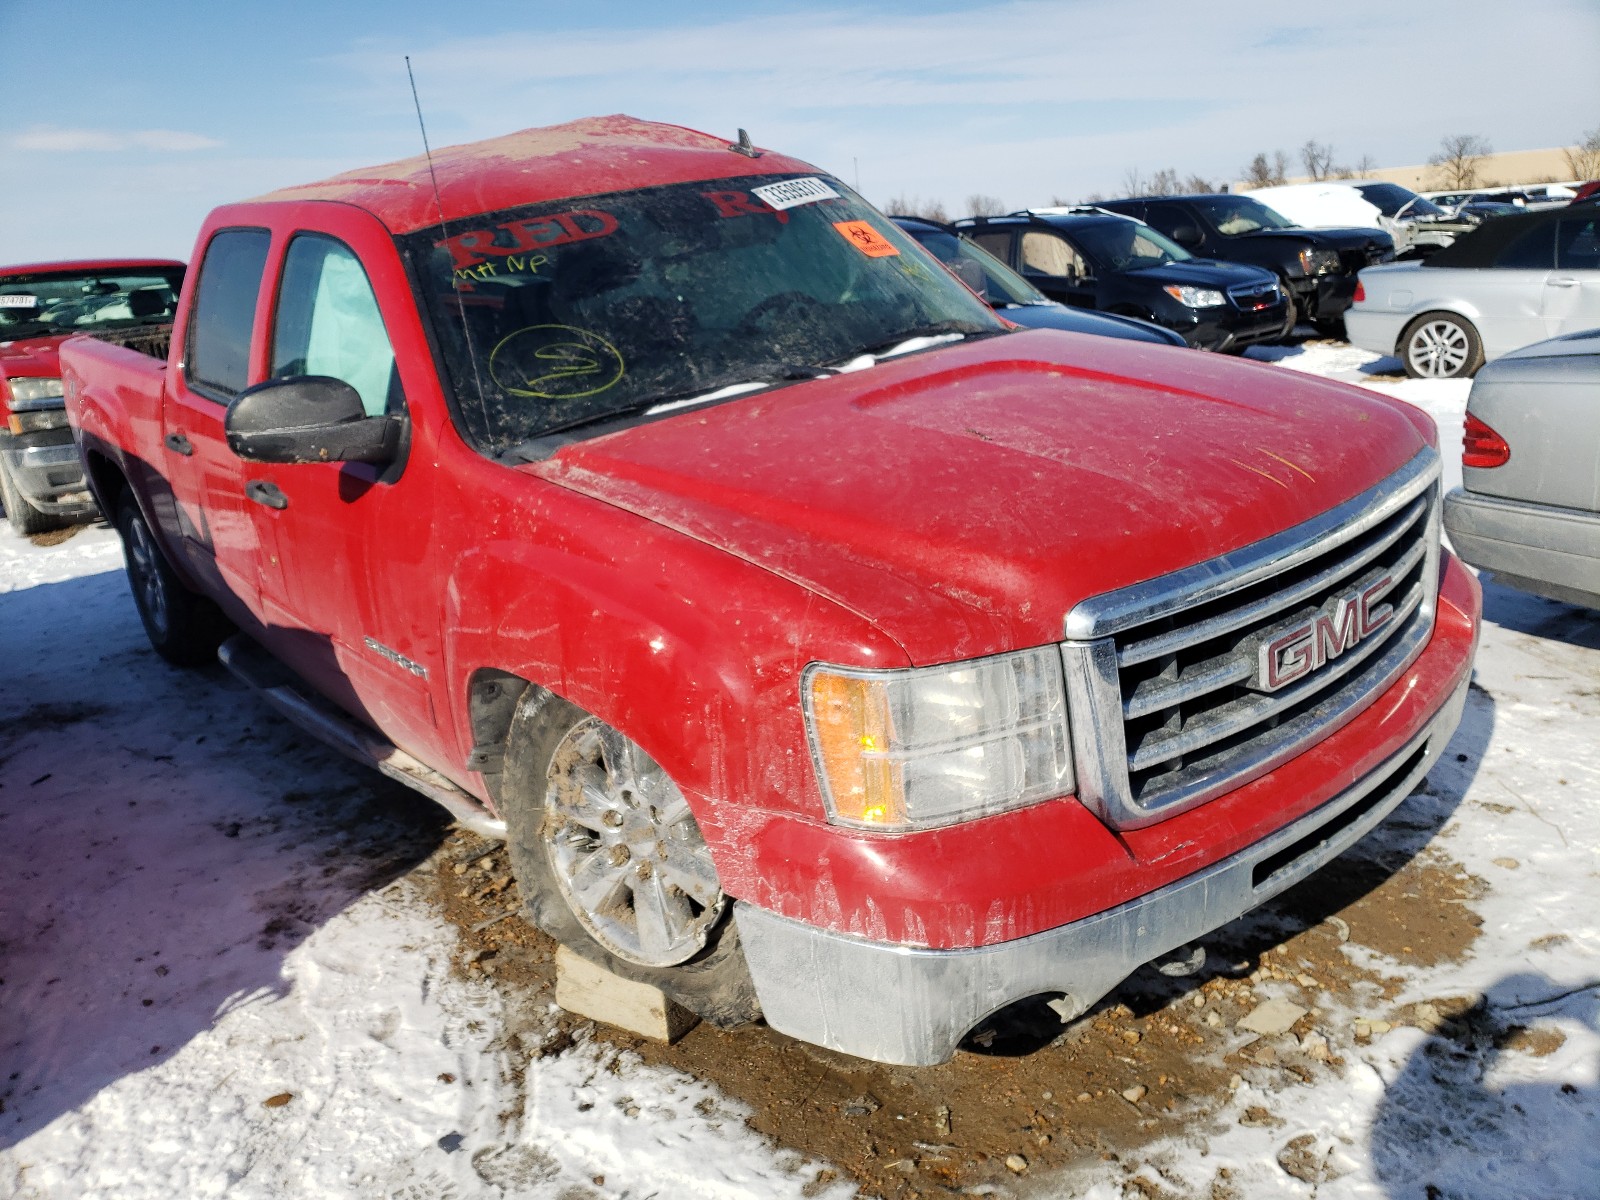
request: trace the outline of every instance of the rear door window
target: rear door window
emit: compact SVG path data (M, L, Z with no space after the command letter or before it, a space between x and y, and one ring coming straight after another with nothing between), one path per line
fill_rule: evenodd
M274 325L271 372L273 378L307 375L333 377L349 384L359 393L366 415L376 416L401 409L394 355L370 282L356 255L345 244L324 235L300 234L290 244L283 266Z
M1600 270L1600 217L1563 219L1560 223L1557 241L1556 262L1557 268L1569 270Z
M188 337L186 375L189 386L211 399L225 403L248 385L250 344L260 287L270 241L269 231L262 229L221 230L211 240L204 255Z
M981 232L967 231L967 235L977 244L1004 263L1010 264L1013 235L1009 231L991 232Z
M1494 267L1502 269L1523 269L1538 270L1549 269L1554 265L1555 222L1537 226L1522 233L1506 245L1495 258Z

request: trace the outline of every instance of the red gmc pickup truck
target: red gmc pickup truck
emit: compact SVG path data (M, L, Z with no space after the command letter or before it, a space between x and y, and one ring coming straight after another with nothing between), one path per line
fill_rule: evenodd
M32 534L95 512L64 411L57 353L61 342L75 333L116 330L126 342L144 339L148 348L164 353L185 267L170 260L104 259L0 267L0 502L17 533Z
M1459 723L1475 647L1480 597L1471 574L1440 547L1437 437L1428 416L1372 393L1178 349L1008 326L840 180L792 158L680 128L611 116L509 135L219 208L202 228L165 363L102 339L73 339L61 353L69 410L93 489L122 532L134 598L156 650L181 663L214 653L301 725L440 800L470 827L506 837L529 918L571 949L729 1026L757 1018L798 1038L889 1063L934 1064L1001 1006L1046 995L1070 1018L1144 963L1170 954L1303 878L1371 829L1418 784Z

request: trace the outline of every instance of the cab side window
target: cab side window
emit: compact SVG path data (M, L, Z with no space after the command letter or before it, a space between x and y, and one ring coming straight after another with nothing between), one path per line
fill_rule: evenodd
M342 243L325 235L299 234L291 242L283 264L272 340L271 377L276 378L305 375L328 376L349 383L360 395L365 412L371 417L399 411L403 407L393 353L369 279L354 253Z
M1074 277L1086 274L1083 260L1074 247L1058 235L1036 231L1024 232L1022 240L1022 262L1025 269L1038 273L1056 277Z
M189 385L209 398L224 404L248 385L250 343L259 292L270 241L269 231L257 229L222 230L211 239L203 259L188 336L185 373Z
M1494 261L1494 267L1504 269L1550 269L1554 264L1555 224L1551 222L1537 226L1516 237L1499 252Z

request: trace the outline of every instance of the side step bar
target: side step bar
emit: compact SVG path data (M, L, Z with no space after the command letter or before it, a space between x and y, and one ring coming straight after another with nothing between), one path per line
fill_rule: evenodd
M345 715L299 691L294 675L241 633L225 641L218 649L218 660L241 682L252 689L298 728L358 762L375 768L385 775L425 795L446 809L460 825L483 837L503 840L506 836L506 822L492 816L480 801L428 766Z

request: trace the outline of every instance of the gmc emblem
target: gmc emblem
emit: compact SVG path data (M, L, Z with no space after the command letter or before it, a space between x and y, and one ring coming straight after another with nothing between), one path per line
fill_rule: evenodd
M1394 585L1393 577L1387 574L1362 587L1335 597L1329 607L1262 644L1259 649L1257 669L1251 685L1259 691L1275 692L1301 679L1342 655L1390 621L1394 614L1393 605L1377 603Z

